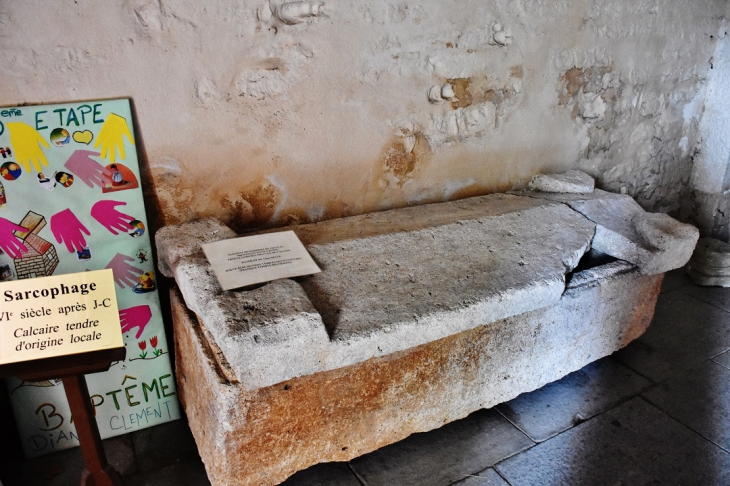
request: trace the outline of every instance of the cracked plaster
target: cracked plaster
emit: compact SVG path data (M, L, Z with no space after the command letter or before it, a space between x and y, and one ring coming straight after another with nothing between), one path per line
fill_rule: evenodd
M215 215L238 229L317 220L523 187L536 173L580 169L595 177L599 187L617 192L623 189L648 210L668 212L690 204L713 207L703 220L712 228L721 193L705 191L705 180L724 179L727 158L709 160L716 138L706 131L718 117L700 121L713 105L722 106L715 90L724 61L726 1L596 1L501 0L458 9L439 1L296 2L251 0L206 3L177 0L133 0L102 6L90 0L65 0L48 7L36 2L6 2L0 8L3 44L0 61L11 68L0 71L0 105L122 97L132 97L158 208L158 222L178 223ZM447 84L454 87L454 98L440 103L429 102L429 89ZM695 184L699 192L692 201L687 196ZM403 153L391 150L397 140Z

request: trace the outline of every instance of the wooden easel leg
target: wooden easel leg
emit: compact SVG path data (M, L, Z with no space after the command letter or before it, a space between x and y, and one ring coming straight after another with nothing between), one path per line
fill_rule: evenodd
M81 486L123 486L119 475L107 461L94 415L84 374L62 378L63 384L73 417L86 467L81 479Z

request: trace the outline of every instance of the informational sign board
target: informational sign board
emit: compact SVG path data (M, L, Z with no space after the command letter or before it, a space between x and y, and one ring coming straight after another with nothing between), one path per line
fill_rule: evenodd
M318 273L321 271L293 231L286 231L224 240L201 245L213 269L222 288L227 290L279 279Z
M0 305L4 301L6 289L41 289L41 277L81 274L106 269L111 271L118 309L117 322L127 351L125 361L112 363L109 371L87 375L87 382L102 439L180 418L180 412L158 296L140 176L129 100L108 100L75 103L0 108L0 282L13 282L0 293ZM8 379L7 384L22 442L28 456L32 457L78 445L78 439L60 379L37 382ZM61 306L41 304L30 299L13 311L12 322L17 318L15 312L51 311L61 325L82 323L76 331L89 328L85 318L77 321L69 309L62 320L60 307L71 307L73 298ZM64 337L63 347L83 334L73 333L74 338ZM80 299L73 304L93 306L93 296L91 305ZM13 328L13 346L20 344ZM42 342L37 333L29 342ZM46 345L45 353L55 352L54 347ZM93 330L82 335L95 337ZM89 315L89 322L98 319Z
M113 348L122 347L123 343L112 270L99 270L97 271L0 283L0 365Z

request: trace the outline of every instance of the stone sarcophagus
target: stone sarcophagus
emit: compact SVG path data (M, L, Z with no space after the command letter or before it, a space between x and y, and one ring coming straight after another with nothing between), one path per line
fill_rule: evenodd
M530 192L494 195L388 211L292 227L324 272L296 280L278 280L250 290L222 291L200 249L200 243L237 236L215 219L162 229L157 235L161 271L178 282L172 296L179 391L199 450L213 485L278 484L296 471L320 462L347 460L402 439L415 432L428 431L480 409L496 405L555 380L621 348L644 332L651 320L664 271L685 265L698 238L697 230L665 216L646 213L630 197L597 191L584 194Z

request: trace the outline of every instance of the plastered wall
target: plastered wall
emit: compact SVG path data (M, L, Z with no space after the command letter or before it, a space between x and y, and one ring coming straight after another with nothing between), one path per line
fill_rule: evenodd
M686 217L699 227L704 236L711 236L726 241L730 241L730 226L728 222L730 215L730 172L727 167L730 156L730 39L727 35L727 27L726 23L720 31L721 40L717 45L712 58L712 70L707 83L704 109L699 128L699 141L696 149L690 182L691 191L689 203L682 211L691 213Z
M404 205L439 201L519 187L535 173L579 168L596 177L600 188L631 193L647 210L675 212L690 203L693 160L702 147L701 124L716 56L724 41L725 0L496 0L488 2L349 0L286 3L281 0L230 0L203 2L189 0L63 1L0 1L0 105L121 97L133 98L139 141L146 151L149 179L161 220L172 224L215 214L238 229L312 221Z

